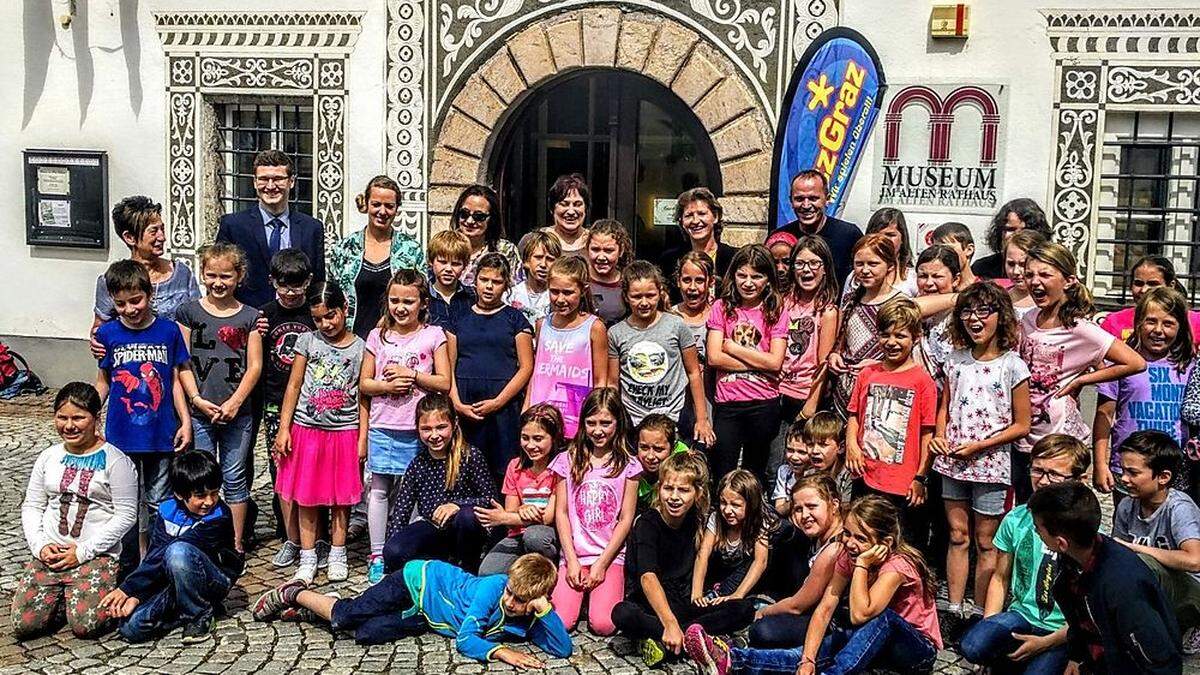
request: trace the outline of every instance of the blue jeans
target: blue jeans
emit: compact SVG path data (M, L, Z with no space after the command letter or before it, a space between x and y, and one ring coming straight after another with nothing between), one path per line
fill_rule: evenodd
M928 670L932 668L937 652L930 640L890 608L886 610L854 631L832 627L823 641L818 654L818 670L825 675L847 675L864 672L870 667L904 670ZM795 673L804 652L801 647L790 649L733 649L730 654L732 670L751 673Z
M1021 663L1013 662L1006 657L1017 649L1021 642L1012 637L1012 633L1041 636L1048 635L1050 631L1034 626L1018 613L1007 611L985 618L973 626L962 638L960 648L965 658L973 663L991 667L993 673L1024 673L1028 675L1056 675L1064 670L1068 659L1066 645L1061 645L1041 653Z
M247 456L253 444L253 416L248 412L243 412L229 422L217 425L203 419L199 415L192 417L193 435L193 443L196 449L207 451L218 459L222 470L224 499L229 504L239 504L247 502L250 496L247 469Z
M140 604L118 629L121 637L130 642L143 642L154 638L179 626L206 619L212 616L215 604L220 603L229 592L232 582L199 548L187 542L177 541L166 546L163 562L166 576L166 587Z

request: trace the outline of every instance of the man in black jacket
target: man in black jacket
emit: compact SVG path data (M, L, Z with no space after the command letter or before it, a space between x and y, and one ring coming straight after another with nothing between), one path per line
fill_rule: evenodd
M792 180L790 190L790 201L797 219L777 228L776 232L781 231L787 232L798 238L807 235L821 236L830 247L839 284L844 284L853 268L852 248L863 235L858 226L826 214L826 207L829 197L829 184L823 173L810 169L798 173Z
M1047 547L1059 554L1060 570L1053 583L1052 593L1068 622L1068 650L1070 661L1065 673L1071 675L1082 672L1113 675L1149 674L1176 675L1183 669L1179 629L1171 607L1152 573L1134 552L1099 532L1101 510L1095 494L1079 481L1067 481L1041 488L1034 493L1028 503L1039 535Z
M244 568L243 557L235 551L231 513L219 496L222 480L221 470L215 459L205 451L191 450L174 456L170 467L169 480L175 498L162 503L152 528L150 546L138 568L114 591L102 599L101 604L112 616L125 619L118 632L129 642L147 641L183 625L182 641L189 644L207 640L211 634L214 610L219 607Z

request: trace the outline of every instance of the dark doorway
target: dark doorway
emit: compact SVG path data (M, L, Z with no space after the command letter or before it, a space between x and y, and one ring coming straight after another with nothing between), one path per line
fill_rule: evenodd
M530 230L551 224L545 200L547 189L559 175L575 172L585 175L593 192L590 219L615 218L628 227L640 258L656 261L663 250L684 241L672 221L674 200L682 190L704 185L721 194L719 166L708 134L694 113L672 92L654 80L635 73L612 70L584 70L544 85L516 109L495 144L489 173L499 191L511 237L515 240ZM660 215L655 223L656 201Z

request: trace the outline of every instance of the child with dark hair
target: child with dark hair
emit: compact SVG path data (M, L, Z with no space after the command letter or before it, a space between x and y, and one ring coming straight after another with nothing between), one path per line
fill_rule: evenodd
M976 251L974 238L969 228L960 222L946 222L933 230L931 238L933 244L949 246L957 253L960 259L961 278L958 286L965 289L977 281L977 277L971 269L971 263Z
M265 444L269 448L278 434L284 393L289 377L297 343L302 335L315 330L315 324L308 307L307 292L313 277L307 254L296 248L286 248L271 258L269 277L276 297L261 308L267 331L263 336L263 374L259 381ZM274 567L288 567L298 562L300 548L298 512L293 503L275 493L273 497L273 509L276 515L277 535L284 541L272 561ZM277 463L271 460L268 464L273 486L277 475Z
M1052 583L1052 593L1068 623L1068 651L1070 662L1064 673L1079 673L1083 667L1088 673L1145 673L1178 675L1182 670L1178 624L1168 601L1155 576L1132 550L1099 533L1101 514L1099 502L1091 489L1076 479L1039 488L1027 501L1038 534L1047 548L1059 555L1060 570Z
M1184 636L1183 649L1186 655L1200 652L1200 555L1200 509L1186 493L1170 486L1182 467L1182 456L1178 443L1166 433L1154 430L1141 430L1129 435L1118 448L1122 470L1120 480L1128 497L1115 508L1113 537L1138 554L1158 579L1172 605Z
M669 456L688 451L688 447L679 437L676 425L669 417L660 413L651 413L643 418L634 430L636 439L635 450L643 471L639 479L638 490L638 506L639 512L650 505L656 489L660 466Z
M172 452L186 448L192 441L191 417L180 377L191 377L188 348L179 326L172 321L155 315L152 310L153 286L144 265L131 260L114 262L104 274L106 288L112 299L118 319L100 327L95 336L103 351L95 384L101 398L109 403L104 437L134 460L140 481L139 495L144 511L140 519L143 542L150 521L149 516L167 495L167 468Z
M188 644L209 639L214 623L213 617L244 567L243 557L234 549L233 523L228 506L219 498L223 480L221 468L211 454L197 449L176 454L170 466L169 481L174 498L160 504L152 532L151 546L141 564L116 590L104 597L100 605L113 616L125 619L118 631L128 642L144 642L183 625L183 643Z

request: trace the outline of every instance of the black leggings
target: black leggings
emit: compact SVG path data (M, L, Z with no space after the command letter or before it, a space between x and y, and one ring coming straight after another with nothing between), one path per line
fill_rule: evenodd
M700 607L668 597L667 601L681 628L685 630L692 624L700 624L709 634L724 635L732 634L749 626L753 620L755 611L754 601L749 599L729 600L711 607ZM632 639L661 639L664 631L664 626L652 609L633 601L626 600L617 604L612 611L612 620L618 631Z
M757 476L764 487L773 485L766 473L771 443L779 428L780 407L779 398L763 400L714 403L714 429L716 441L709 455L711 478L715 486L724 475L738 467L739 457L742 467Z

